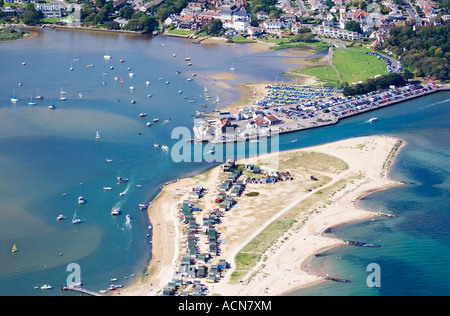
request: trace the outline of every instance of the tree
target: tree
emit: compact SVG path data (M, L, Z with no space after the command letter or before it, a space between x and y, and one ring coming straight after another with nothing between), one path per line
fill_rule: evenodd
M98 24L102 24L108 20L109 18L109 14L105 9L104 11L103 9L99 11L94 20L95 23Z
M34 4L29 3L31 4L27 4L26 9L26 10L21 16L20 14L20 18L24 24L29 25L36 25L43 17L43 15L41 11L37 11L35 8Z
M119 11L119 16L127 20L131 19L132 15L133 15L134 11L132 7L128 5L124 5Z
M202 27L201 31L206 33L209 35L217 36L224 32L223 31L223 26L222 22L218 19L215 19L207 23Z
M119 23L118 23L114 21L108 21L103 24L103 27L109 30L119 30L120 28L120 27Z
M95 2L96 8L97 6L100 10L105 4L105 0L96 0Z
M345 28L346 30L359 33L362 33L361 24L356 21L350 21L346 23Z

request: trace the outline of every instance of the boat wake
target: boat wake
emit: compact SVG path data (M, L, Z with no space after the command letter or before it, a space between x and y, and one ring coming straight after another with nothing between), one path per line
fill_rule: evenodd
M127 216L125 221L124 228L128 229L129 230L133 229L132 228L131 220L130 217Z
M432 107L436 105L442 104L450 101L450 99L447 99L445 100L431 104L426 105L423 107L421 108L428 108Z
M362 123L363 124L371 124L379 119L377 118L373 117L375 118L370 118L370 119Z

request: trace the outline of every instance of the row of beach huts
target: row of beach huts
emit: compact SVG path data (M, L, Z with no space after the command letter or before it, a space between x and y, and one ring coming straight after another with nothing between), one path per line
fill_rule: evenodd
M163 290L163 296L170 296L177 295L184 296L204 296L208 291L204 283L212 283L219 282L224 271L230 268L229 262L220 258L221 252L220 246L224 241L216 226L221 224L221 217L238 203L234 198L242 195L246 188L246 184L274 183L293 179L289 172L264 172L259 166L251 165L243 166L249 171L245 177L241 166L236 165L233 160L228 160L223 167L223 171L227 173L227 178L218 185L218 192L214 201L218 206L206 214L194 202L205 197L206 190L200 185L194 186L189 194L189 199L182 202L179 206L179 220L183 227L183 232L186 236L182 243L183 250L180 263L172 280ZM254 177L249 176L249 172L256 175Z

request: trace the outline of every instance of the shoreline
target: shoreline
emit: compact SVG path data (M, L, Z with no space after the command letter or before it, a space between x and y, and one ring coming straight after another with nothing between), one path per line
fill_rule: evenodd
M365 220L378 214L358 209L354 205L355 199L360 199L368 194L403 184L389 179L388 172L382 176L382 167L370 171L370 178L364 177L364 180L375 178L375 180L364 183L357 182L357 189L340 195L331 205L317 215L313 215L296 234L305 238L304 243L310 244L301 256L290 258L295 260L289 262L289 266L300 264L300 268L295 270L294 274L283 271L273 272L274 276L253 280L248 283L236 284L229 283L229 278L233 271L234 263L233 259L238 251L235 244L233 253L229 248L226 258L232 267L220 281L210 286L209 294L230 295L241 295L245 292L249 295L284 295L301 288L324 281L323 277L309 274L305 268L309 259L327 249L346 244L341 240L322 236L327 229L349 222ZM176 260L179 256L180 243L179 228L177 230L176 206L182 199L189 187L206 177L205 188L217 182L219 166L213 168L202 174L191 178L182 179L163 187L160 193L152 202L152 207L148 211L149 219L154 228L153 245L158 245L159 249L153 248L147 276L129 289L127 295L157 295L172 278L177 265ZM383 136L370 136L359 138L353 138L333 143L307 148L291 150L279 154L286 154L303 151L327 152L326 147L334 148L343 144L354 144L360 142L381 142L384 147L383 155L377 154L378 160L382 166L394 147L386 148L386 144L392 145L398 142L398 138ZM290 236L285 237L287 241L273 254L269 254L269 259L264 263L265 269L272 269L277 266L283 265L279 258L287 258L291 248L290 240L294 243L300 239ZM351 211L340 214L335 205L344 203ZM279 282L293 276L301 278L303 282ZM394 163L398 153L404 147L404 143L396 150L394 159L390 161L390 166ZM323 222L325 218L328 225L324 226L318 223ZM255 157L249 159L261 159L265 157ZM332 186L333 182L325 185L325 187ZM241 248L245 246L247 242L240 244ZM283 215L278 213L276 217ZM355 169L351 167L352 173ZM337 194L342 191L338 189Z

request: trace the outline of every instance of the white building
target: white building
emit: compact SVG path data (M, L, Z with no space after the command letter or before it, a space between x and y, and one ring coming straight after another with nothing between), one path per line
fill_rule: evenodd
M314 33L322 35L328 37L335 38L344 39L356 41L360 41L361 39L361 34L343 29L342 29L331 27L321 25L314 28Z
M46 3L42 4L40 3L36 5L36 10L40 11L43 13L43 17L46 18L60 18L62 15L61 10L62 12L61 6L58 4L52 4Z
M287 28L286 27L286 25L282 20L278 19L269 19L264 21L262 27L268 32L274 31L278 31L281 29Z

